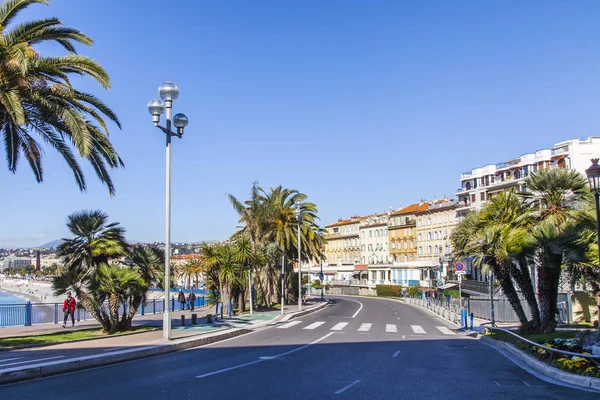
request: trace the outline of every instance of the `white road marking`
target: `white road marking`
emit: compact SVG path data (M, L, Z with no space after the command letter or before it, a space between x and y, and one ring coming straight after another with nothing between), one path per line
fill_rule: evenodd
M452 331L448 328L444 326L436 326L436 328L444 334L447 335L455 335L455 332Z
M397 333L397 326L394 324L386 324L385 332L388 333Z
M55 357L50 357L38 359L34 359L23 361L9 363L3 364L2 363L1 367L4 367L12 365L27 363L32 363L40 361L55 359L59 358L63 358L66 356L53 356Z
M370 323L362 323L358 329L359 332L368 332L371 328L372 324Z
M406 335L402 335L402 339L406 339Z
M9 358L0 360L0 364L4 362L14 360L21 359L24 357L17 357L13 358Z
M530 387L531 385L526 382L527 381L522 381L526 386Z
M342 322L338 323L333 327L330 329L333 331L340 331L349 323L345 322Z
M496 385L500 386L500 384L496 381L495 380L493 381L497 384Z
M351 387L359 383L361 381L359 380L355 380L355 381L344 387L335 392L335 394L340 394Z
M412 329L414 333L422 334L426 334L426 331L419 325L411 325L411 329Z
M398 351L396 351L392 357L394 358L398 356L400 353L399 349Z
M122 347L113 347L115 348L111 348L102 350L104 352L115 350L118 350L124 348Z
M233 370L241 368L263 362L279 358L280 357L291 354L298 351L302 350L314 344L318 343L332 335L336 332L331 332L314 341L302 346L292 350L272 356L265 356L261 357L257 360L242 364L219 370L196 376L196 378L203 378L214 375Z
M320 322L315 322L303 328L304 329L311 330L315 329L320 326L326 323L323 321L318 321Z
M292 321L277 327L279 329L286 329L301 323L303 321Z
M349 299L348 300L354 301L360 304L360 307L359 308L351 318L355 318L359 313L362 309L363 308L363 304L360 302L355 300Z

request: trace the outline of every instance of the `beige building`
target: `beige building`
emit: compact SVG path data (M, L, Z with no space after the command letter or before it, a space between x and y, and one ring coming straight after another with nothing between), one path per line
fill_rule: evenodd
M416 223L417 227L417 260L421 261L421 265L425 268L423 279L428 280L438 279L447 275L449 271L452 271L452 262L451 257L452 249L450 237L459 220L456 212L457 205L453 200L445 199L431 201L426 210L415 212Z
M360 245L359 230L360 222L365 218L361 217L356 216L345 220L341 219L334 223L326 226L326 232L324 236L326 242L324 251L327 264L331 266L336 265L340 266L345 265L353 265L359 261L360 254Z

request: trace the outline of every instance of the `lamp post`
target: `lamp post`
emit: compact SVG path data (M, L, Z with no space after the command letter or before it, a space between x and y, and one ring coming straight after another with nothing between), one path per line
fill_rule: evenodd
M162 101L157 99L150 101L148 105L149 112L152 116L153 125L166 134L166 228L165 251L165 274L164 287L165 307L163 314L163 339L170 340L171 336L171 313L169 297L171 283L170 280L170 256L171 234L170 230L171 216L171 137L174 136L181 138L184 132L184 128L188 125L188 118L183 114L177 114L172 117L172 105L179 95L179 89L173 82L164 82L159 88L158 92ZM166 111L166 127L159 126L160 116ZM172 124L177 128L176 132L171 131Z
M248 264L248 268L249 288L249 303L250 315L254 314L253 313L253 300L252 281L251 270L251 266L252 265Z
M321 289L321 299L322 301L324 297L323 293L324 289L324 279L323 266L323 262L321 259L320 267L320 271Z
M589 183L590 187L590 191L594 194L595 199L597 236L598 236L598 249L599 263L600 261L600 165L598 164L599 158L595 158L591 159L592 165L585 171L588 178ZM596 298L598 299L599 308L600 310L600 295ZM599 330L600 328L600 313L599 315Z
M296 217L297 221L298 233L298 292L299 290L298 297L298 310L302 310L302 292L301 288L302 284L301 273L301 265L300 267L301 259L301 224L303 216L303 209L302 211L303 202L298 199L295 203L295 208L294 213Z
M282 254L282 260L281 281L281 315L284 315L285 292L285 254Z

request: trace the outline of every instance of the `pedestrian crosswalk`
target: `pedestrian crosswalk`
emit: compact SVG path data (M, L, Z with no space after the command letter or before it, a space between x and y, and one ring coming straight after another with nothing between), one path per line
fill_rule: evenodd
M331 325L331 322L321 321L312 322L302 327L303 321L295 320L277 326L278 329L288 329L297 326L305 330L327 329L335 332L356 330L356 332L363 333L381 333L382 329L386 334L398 334L399 328L403 329L403 333L409 333L406 332L409 327L412 332L413 336L426 335L427 331L420 325L412 325L406 326L392 323L379 325L368 322L362 322L357 328L355 324L351 328L348 322L338 322ZM455 333L449 328L445 326L435 326L438 332L434 333L446 335L455 335Z

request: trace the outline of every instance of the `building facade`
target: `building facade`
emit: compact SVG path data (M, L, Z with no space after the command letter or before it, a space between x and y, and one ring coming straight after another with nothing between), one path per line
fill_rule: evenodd
M326 231L324 236L325 242L325 247L324 252L327 265L355 265L359 260L361 255L360 246L359 228L363 217L354 216L352 218L344 220L341 219L336 222L325 227Z
M388 227L389 215L385 213L373 215L366 217L361 221L359 229L360 239L360 263L370 265L385 264L389 263L389 240Z

